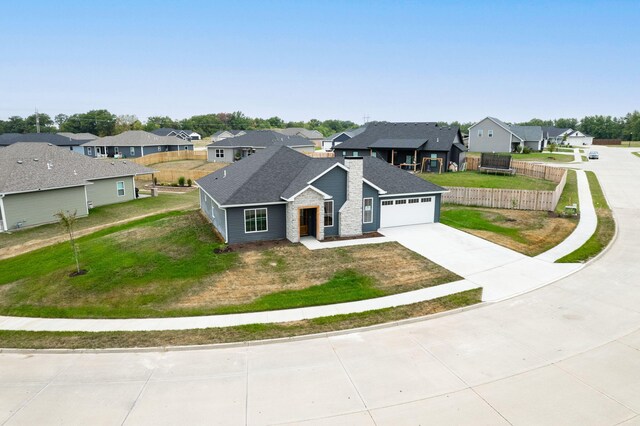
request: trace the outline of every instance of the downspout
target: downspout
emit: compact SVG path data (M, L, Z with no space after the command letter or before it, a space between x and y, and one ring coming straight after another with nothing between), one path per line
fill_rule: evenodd
M2 216L2 220L3 228L1 231L7 231L8 229L8 223L4 207L4 203L3 200L5 196L5 194L0 194L0 212Z

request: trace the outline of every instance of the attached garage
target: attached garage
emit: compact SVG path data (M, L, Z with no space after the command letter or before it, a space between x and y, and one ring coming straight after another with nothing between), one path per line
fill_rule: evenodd
M383 228L410 225L433 223L436 219L436 212L437 196L433 195L423 195L414 197L381 200L381 216L380 227Z

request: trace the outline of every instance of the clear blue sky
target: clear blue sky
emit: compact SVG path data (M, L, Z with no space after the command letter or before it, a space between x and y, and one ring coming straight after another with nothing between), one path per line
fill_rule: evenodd
M103 107L117 114L135 114L142 119L156 114L182 118L197 114L239 110L250 116L279 116L286 120L341 118L361 122L365 113L372 120L407 121L474 121L491 114L507 121L602 114L621 115L640 107L640 1L439 1L425 2L381 1L224 1L28 1L3 2L0 19L0 118L31 114L36 106L48 114L84 112Z

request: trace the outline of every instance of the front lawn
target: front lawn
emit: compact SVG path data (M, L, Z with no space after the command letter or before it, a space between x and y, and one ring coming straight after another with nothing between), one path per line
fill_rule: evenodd
M87 217L78 219L76 223L76 232L100 226L108 225L121 221L140 216L156 214L163 211L176 210L185 210L197 208L199 202L198 191L182 194L172 194L162 193L157 197L143 198L122 203L108 205L94 208ZM60 225L54 223L0 234L0 255L9 254L9 248L20 249L22 244L37 245L47 239L65 236L65 231Z
M449 187L464 187L487 188L518 189L535 190L554 190L557 184L553 182L520 175L498 175L482 173L475 171L466 171L462 172L451 172L439 174L419 174L422 178L438 185Z
M390 243L311 251L299 244L284 243L268 249L249 249L245 251L215 254L214 249L223 245L212 232L211 226L199 213L191 211L165 213L102 230L79 239L81 267L88 270L88 274L71 278L68 274L75 269L68 242L36 250L31 253L0 261L0 314L23 316L109 318L185 316L280 309L359 300L412 290L457 280L459 277L396 243Z
M525 161L550 162L555 163L566 163L574 161L574 155L571 155L559 153L536 152L532 152L528 154L516 153L512 154L512 160Z
M588 171L586 172L598 221L597 227L595 232L583 246L557 261L559 263L568 263L585 262L594 257L607 247L611 241L615 233L615 222L598 180L594 172Z

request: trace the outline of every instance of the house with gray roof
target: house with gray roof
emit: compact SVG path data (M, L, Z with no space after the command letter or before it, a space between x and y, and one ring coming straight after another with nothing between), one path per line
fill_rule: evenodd
M149 132L138 130L131 130L117 135L100 138L82 144L84 154L90 157L100 158L104 157L119 158L133 158L140 157L154 153L162 152L186 150L193 150L194 145L190 140L186 140L173 136L159 136Z
M136 198L135 177L144 174L151 174L153 170L125 160L98 160L46 143L36 143L18 142L0 150L0 231L13 230L57 221L54 214L60 211L77 212L77 216L86 216L93 207L129 201Z
M159 136L174 136L187 141L194 140L201 140L202 138L200 134L191 130L183 130L171 128L159 128L149 132Z
M467 150L462 141L462 136L458 127L452 126L441 126L433 122L408 122L404 123L390 122L369 122L364 131L334 148L335 156L370 156L379 158L398 167L414 170L424 169L426 171L446 171L450 162L456 163L460 167L465 163Z
M366 129L366 125L358 128L335 133L330 136L322 140L322 146L323 150L328 151L332 151L335 147L341 143L346 141L361 133Z
M272 130L255 130L253 131L247 131L240 135L220 140L207 145L207 158L209 162L231 162L240 160L251 155L260 150L273 146L287 146L301 152L314 152L315 146L313 142L306 138L299 136L287 136Z
M212 142L217 142L224 139L228 138L232 138L237 136L241 136L247 133L246 132L245 130L220 130L218 131L212 135Z
M569 134L570 134L574 131L569 128L559 128L551 126L544 127L543 125L542 129L543 133L544 145L546 146L551 143L560 144L564 144Z
M297 136L305 138L313 142L315 146L319 148L322 146L322 142L324 138L323 134L317 130L310 130L305 128L299 127L290 127L292 128L277 129L273 129L274 131L282 134L288 136Z
M439 222L441 195L445 189L389 164L378 158L364 157L312 158L285 145L266 148L242 161L212 173L198 180L201 209L227 243L237 243L266 240L287 240L298 243L302 237L311 237L322 240L329 236L344 237L357 236L386 227Z
M543 130L541 126L526 126L512 125L505 123L494 117L487 117L469 127L469 150L475 152L515 152L518 147L523 148L527 147L534 151L542 151L545 145Z
M96 136L88 133L75 134L71 133L7 133L3 134L0 134L0 147L7 146L20 142L33 143L48 143L57 146L66 148L71 151L83 153L83 149L81 145L96 138Z

